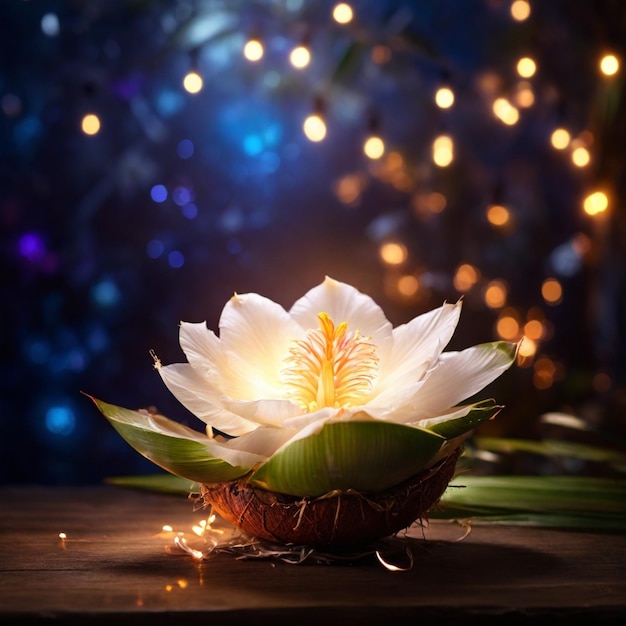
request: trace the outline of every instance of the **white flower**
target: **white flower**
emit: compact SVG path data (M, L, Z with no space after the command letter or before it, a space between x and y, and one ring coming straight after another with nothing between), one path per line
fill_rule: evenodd
M168 388L186 408L207 424L207 436L157 415L146 415L95 401L123 436L143 454L171 472L206 484L248 475L251 483L293 495L319 495L333 489L381 490L403 481L457 447L467 433L501 409L492 399L460 406L513 364L518 344L503 342L486 343L455 352L444 352L458 323L462 303L445 304L394 329L374 300L351 286L328 278L300 298L288 311L276 303L255 293L235 294L224 307L219 322L219 337L203 323L180 323L180 344L188 362L156 367ZM227 437L213 437L214 429Z

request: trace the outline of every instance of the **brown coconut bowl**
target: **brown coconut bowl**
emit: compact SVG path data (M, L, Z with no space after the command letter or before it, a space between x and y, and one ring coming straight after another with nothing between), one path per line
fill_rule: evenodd
M251 486L243 479L214 484L203 484L201 490L201 499L204 505L210 505L213 511L238 529L257 538L276 543L304 545L315 547L347 547L366 544L394 534L409 527L412 523L421 518L439 501L453 476L461 449L457 449L432 467L425 470L399 485L380 493L363 495L355 492L342 492L316 498L298 497L272 492Z

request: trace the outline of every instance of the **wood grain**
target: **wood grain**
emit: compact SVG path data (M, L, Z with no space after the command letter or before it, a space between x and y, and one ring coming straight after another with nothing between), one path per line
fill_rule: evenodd
M413 568L405 572L388 572L373 558L347 563L293 565L273 560L239 560L229 554L218 554L200 562L174 547L172 538L177 530L195 538L190 528L208 515L184 498L113 487L77 488L0 487L0 623L5 624L207 624L379 624L400 623L473 624L528 624L542 618L554 624L570 624L575 617L587 619L594 624L621 624L626 614L626 536L498 526L475 526L463 540L464 530L454 523L436 522L415 534ZM175 533L163 533L162 525L171 524Z

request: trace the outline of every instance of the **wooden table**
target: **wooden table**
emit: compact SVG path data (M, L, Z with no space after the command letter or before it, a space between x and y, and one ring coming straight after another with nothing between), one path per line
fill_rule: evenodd
M263 624L322 625L405 624L526 624L545 618L552 625L577 623L581 617L591 625L621 623L626 616L626 536L498 526L475 526L468 536L458 524L433 521L419 539L412 541L415 562L409 571L388 572L374 557L351 562L290 564L275 560L240 560L231 554L212 554L202 561L175 547L172 537L181 532L204 545L191 529L207 516L184 497L143 492L111 486L88 488L19 487L0 487L0 624L167 624L200 625ZM164 523L173 526L174 532L162 531Z

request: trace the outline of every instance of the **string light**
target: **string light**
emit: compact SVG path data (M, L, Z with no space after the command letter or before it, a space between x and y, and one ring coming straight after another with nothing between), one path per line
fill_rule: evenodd
M101 124L100 120L98 116L94 114L86 114L81 121L81 128L84 134L91 136L97 134L101 128Z
M587 166L590 162L591 157L589 152L585 146L577 145L573 150L571 155L571 159L574 165L581 168Z
M544 331L543 325L541 321L536 319L532 319L527 322L524 326L524 335L529 338L534 340L538 340L542 338Z
M472 265L467 263L462 263L457 269L453 280L455 288L460 292L464 292L468 291L477 283L480 278L480 273L477 268Z
M414 296L418 292L419 286L419 282L416 276L409 274L401 276L398 280L397 285L398 292L403 296L408 297Z
M381 245L379 252L381 258L387 265L399 265L405 262L408 256L408 250L404 244L393 242L387 242Z
M337 23L342 24L346 24L352 21L354 14L351 6L346 3L339 3L334 7L333 12L333 17Z
M493 104L493 111L497 118L507 125L513 125L517 123L519 119L519 112L506 98L497 98Z
M502 339L511 341L519 338L520 334L520 325L516 313L513 309L507 309L502 311L496 323L496 334Z
M490 308L494 309L503 307L506 303L508 293L508 289L505 283L499 280L492 280L487 286L484 292L484 300L486 305Z
M619 70L620 64L618 58L613 54L606 54L601 58L599 66L602 73L607 76L612 76L616 74Z
M535 98L532 88L531 84L526 81L522 81L517 85L517 89L515 95L515 100L518 106L525 108L529 108L534 104Z
M325 122L321 114L315 113L308 116L303 123L303 131L308 139L313 142L320 142L325 138L327 131Z
M530 4L527 0L516 0L511 4L510 11L511 15L515 21L525 21L529 17L531 13L531 9Z
M311 55L309 50L305 45L300 45L293 49L290 55L290 61L293 67L300 69L304 68L308 66L311 60Z
M524 78L530 78L535 74L536 70L536 63L532 58L528 57L524 57L518 60L517 67L517 71L520 76Z
M189 71L185 76L183 80L183 86L186 91L191 94L195 94L200 92L203 87L203 79L198 73L194 71Z
M433 142L433 162L440 167L446 167L452 163L454 156L454 145L451 137L447 135L440 135Z
M246 43L243 49L243 54L246 59L252 62L257 62L263 57L264 53L264 49L263 45L259 39L255 38L250 38Z
M608 209L608 197L603 191L597 191L590 194L584 199L583 208L585 213L590 216L594 216L604 212Z
M505 207L501 205L496 204L494 205L490 205L487 209L486 215L489 223L495 226L504 226L509 222L510 216L509 210Z
M550 140L552 145L555 149L562 150L566 149L569 145L571 140L570 133L566 129L562 128L557 128L552 132Z
M363 148L365 155L369 158L375 160L380 159L383 155L385 151L385 146L383 140L379 136L373 135L366 139Z
M435 97L435 101L438 106L443 109L450 108L454 103L455 98L454 93L450 88L446 87L442 87L437 90Z
M547 304L554 306L560 303L562 299L562 287L559 281L554 278L548 278L542 283L541 290L541 294Z

